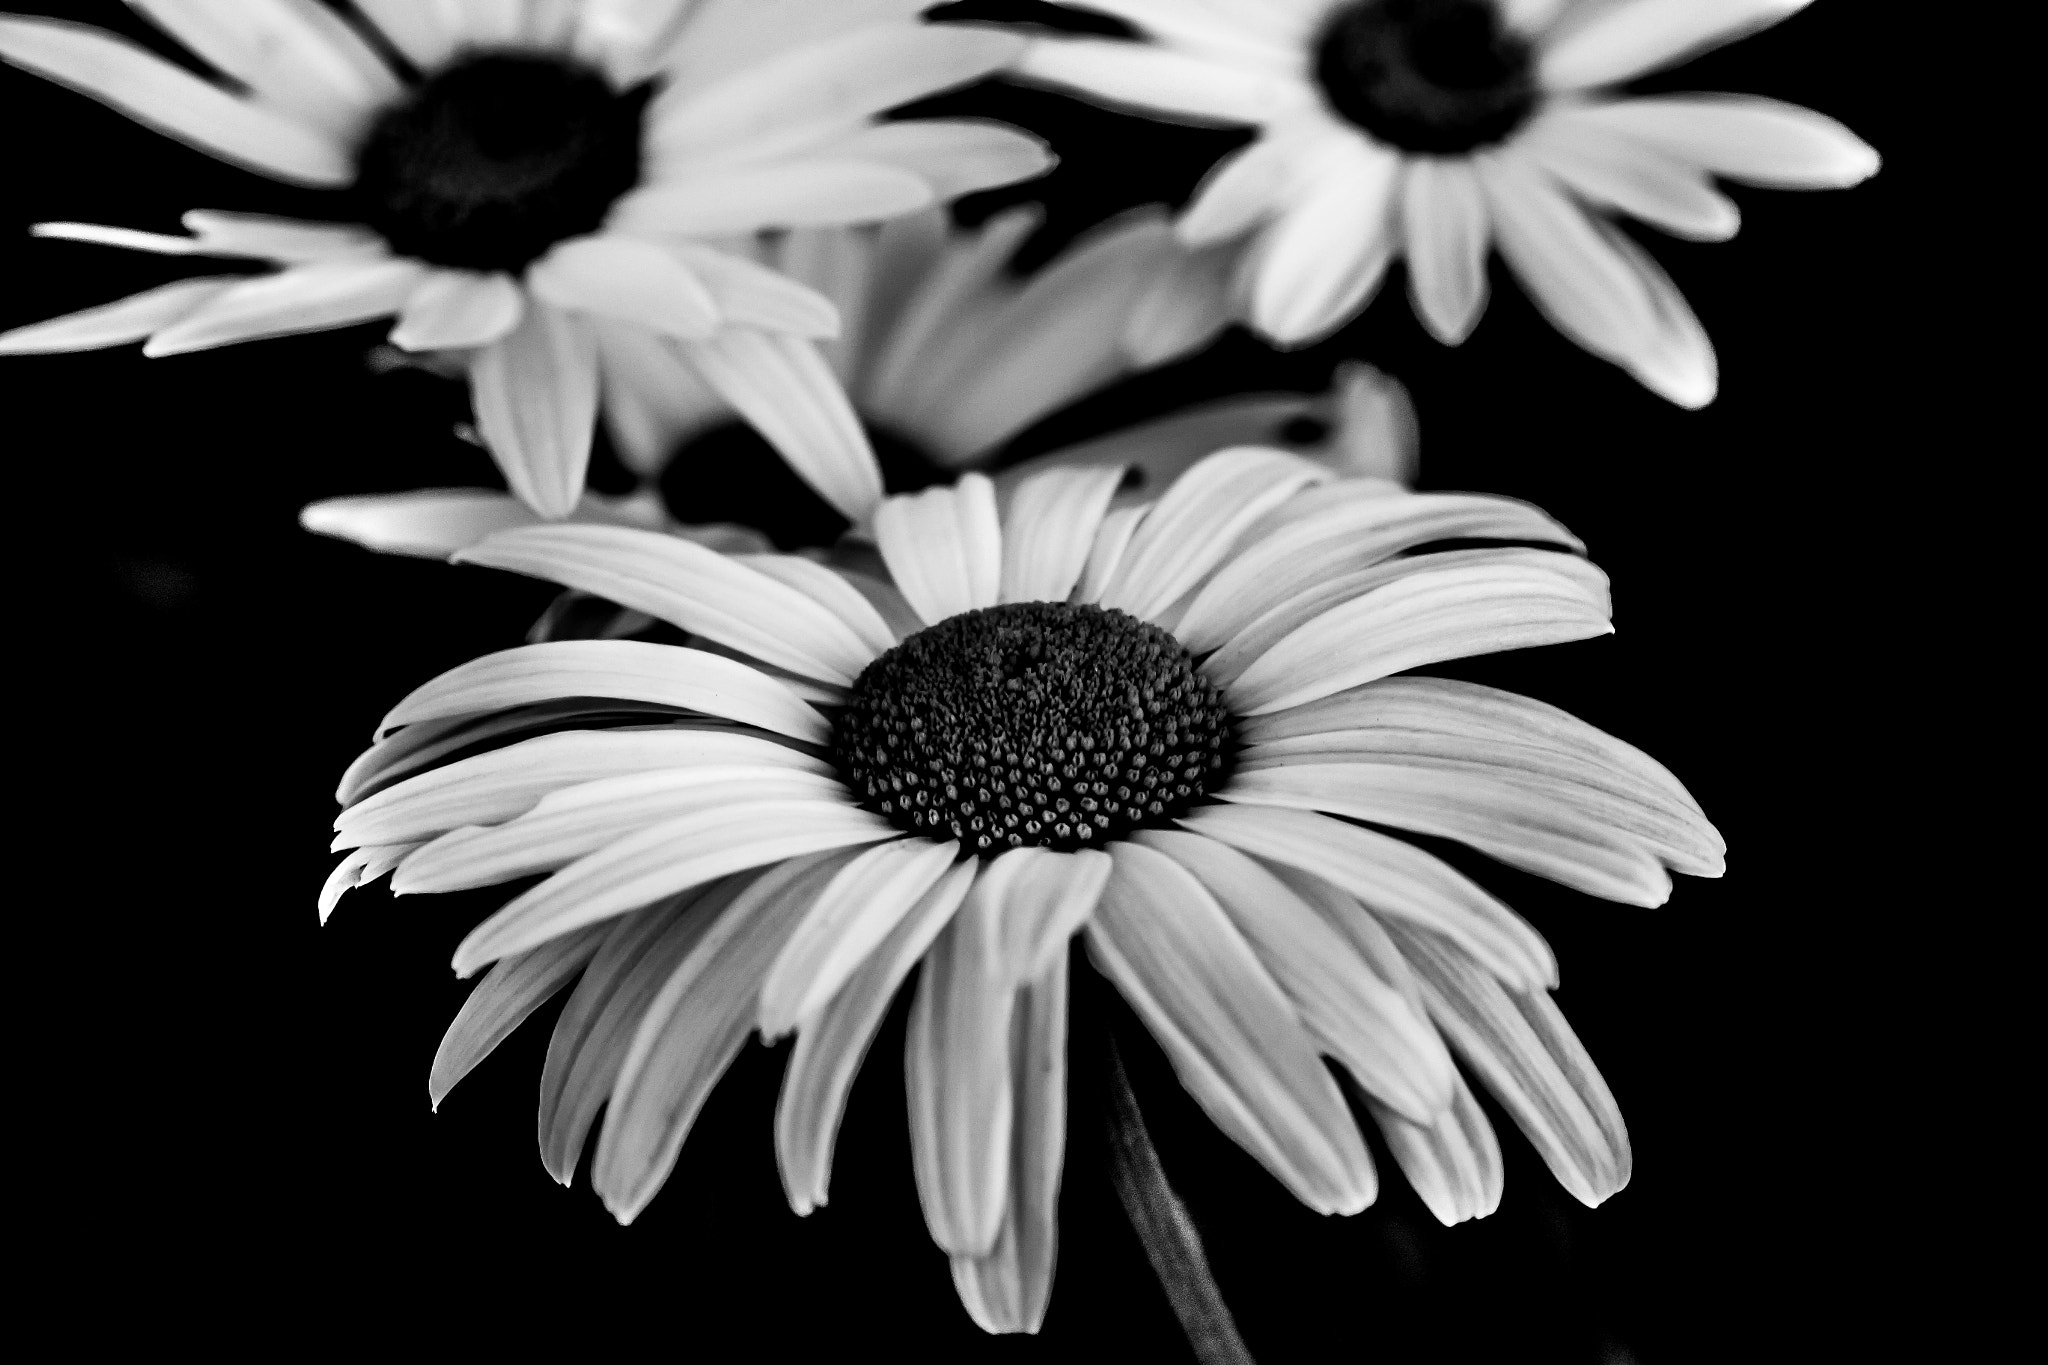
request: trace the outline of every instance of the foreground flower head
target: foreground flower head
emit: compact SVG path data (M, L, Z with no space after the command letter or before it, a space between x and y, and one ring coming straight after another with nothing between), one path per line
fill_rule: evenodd
M362 0L356 7L400 63L317 0L238 0L232 11L178 0L137 0L137 7L241 89L205 81L113 35L58 20L0 16L0 57L78 89L204 151L284 182L348 192L335 223L194 210L181 237L87 224L42 223L39 234L151 251L267 262L274 273L198 277L0 336L0 353L76 350L141 340L154 356L398 315L390 340L409 351L465 351L480 431L514 492L544 517L566 516L583 491L601 382L618 346L658 347L749 420L829 502L858 517L882 496L873 456L814 342L840 325L825 297L715 242L764 229L881 220L956 194L1037 174L1050 162L1038 142L1012 130L974 121L876 122L883 110L984 75L1014 58L1022 40L999 32L919 23L930 0L584 0L435 5L409 0Z
M1769 99L1730 95L1618 97L1602 92L1786 17L1808 0L1060 0L1128 20L1149 42L1042 38L1018 69L1043 80L1153 115L1258 125L1258 139L1217 166L1178 224L1191 245L1249 238L1237 283L1254 326L1284 345L1319 339L1364 309L1396 255L1406 256L1411 297L1422 322L1444 343L1458 344L1471 332L1487 300L1486 255L1496 245L1553 324L1588 350L1625 367L1653 391L1690 408L1710 402L1718 386L1715 353L1698 321L1660 266L1603 215L1622 212L1680 237L1721 241L1738 229L1737 207L1712 187L1712 176L1782 188L1847 187L1877 170L1878 155L1831 118Z
M799 1213L825 1203L833 1143L851 1082L894 993L920 963L906 1056L912 1147L923 1210L971 1314L989 1331L1036 1330L1050 1296L1064 1135L1067 942L1078 933L1216 1123L1313 1209L1355 1213L1375 1198L1375 1170L1325 1056L1354 1078L1408 1178L1445 1223L1489 1213L1501 1194L1501 1151L1450 1052L1493 1092L1573 1195L1596 1204L1628 1180L1628 1141L1610 1092L1549 998L1557 966L1542 938L1505 906L1437 858L1362 822L1462 841L1507 863L1626 904L1661 904L1673 869L1717 876L1723 845L1675 778L1639 751L1545 705L1484 686L1396 674L1443 659L1608 634L1606 583L1567 531L1535 508L1497 498L1410 494L1273 450L1239 448L1203 459L1152 503L1112 509L1118 469L1047 470L998 495L982 475L882 503L866 571L774 554L727 555L651 531L583 525L535 526L492 536L462 557L595 593L676 624L705 648L617 640L548 642L491 655L441 675L400 702L343 781L336 847L350 850L321 895L323 916L347 888L392 871L395 891L431 893L540 877L462 941L457 972L489 970L444 1040L430 1086L436 1101L545 999L575 980L542 1076L543 1159L566 1183L602 1107L593 1182L617 1217L631 1220L665 1181L700 1105L751 1032L796 1036L775 1125L786 1192ZM1541 545L1428 551L1435 542Z

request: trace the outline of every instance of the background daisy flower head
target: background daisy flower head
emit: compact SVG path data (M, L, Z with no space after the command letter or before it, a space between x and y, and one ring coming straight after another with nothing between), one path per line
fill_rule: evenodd
M1722 842L1676 779L1643 753L1546 705L1488 687L1406 674L1431 662L1609 633L1606 584L1569 532L1534 507L1498 498L1409 493L1274 450L1239 447L1200 461L1154 501L1113 509L1118 469L1046 470L1005 492L979 474L881 504L871 573L770 553L729 555L643 529L555 524L500 532L461 557L602 595L677 624L707 647L586 639L508 649L446 672L399 702L341 784L340 863L320 901L389 871L398 892L440 892L539 877L460 943L457 972L489 970L442 1043L430 1087L437 1100L543 1001L575 980L542 1079L543 1158L566 1183L603 1108L592 1180L617 1218L633 1219L668 1176L700 1105L750 1034L796 1035L776 1119L776 1151L791 1205L805 1213L826 1202L832 1148L849 1088L894 993L919 966L904 1060L916 1181L931 1236L950 1254L961 1301L988 1331L1036 1331L1050 1296L1065 1129L1066 1001L1072 936L1143 1020L1205 1112L1310 1208L1356 1213L1377 1191L1368 1149L1324 1057L1354 1078L1407 1177L1446 1224L1490 1212L1501 1194L1501 1151L1452 1054L1492 1091L1572 1194L1596 1204L1627 1182L1630 1148L1611 1094L1550 999L1557 963L1533 929L1469 878L1382 828L1448 838L1592 894L1640 906L1667 899L1671 870L1717 876Z
M58 20L0 16L0 58L73 87L201 150L287 183L346 192L341 222L310 222L201 210L185 215L186 237L67 222L40 224L39 234L151 251L266 262L273 272L193 278L0 336L0 353L73 350L144 340L147 355L165 355L398 315L390 340L407 350L465 352L479 428L513 492L544 517L566 516L583 492L599 395L617 346L668 346L696 379L746 416L829 502L857 516L882 496L872 453L814 342L840 325L826 298L717 241L762 230L878 220L1044 170L1050 159L1034 138L979 120L878 123L885 110L985 75L1015 57L1022 40L994 30L921 24L921 0L455 0L359 0L347 15L316 0L238 0L232 11L197 0L133 0L134 6L220 73L205 80L109 33Z
M1216 166L1181 218L1178 231L1193 245L1246 240L1236 284L1249 321L1273 341L1293 346L1321 338L1364 309L1396 255L1407 258L1410 298L1427 329L1451 345L1469 335L1487 301L1487 253L1496 246L1552 323L1587 350L1621 365L1662 396L1690 408L1711 402L1717 387L1716 359L1706 334L1666 273L1606 216L1624 213L1682 238L1722 241L1738 229L1737 207L1712 186L1713 177L1787 189L1852 186L1877 170L1877 153L1831 118L1774 100L1736 95L1617 96L1606 91L1796 13L1808 0L1058 0L1129 21L1146 41L1040 38L1018 68L1032 77L1157 117L1257 125L1257 139Z

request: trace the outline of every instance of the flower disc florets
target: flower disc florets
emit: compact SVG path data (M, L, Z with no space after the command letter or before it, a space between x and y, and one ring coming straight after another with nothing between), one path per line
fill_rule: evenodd
M1535 106L1536 94L1529 45L1504 27L1494 0L1361 0L1337 11L1317 42L1314 74L1334 111L1381 140L1417 154L1454 155L1502 141L1520 127Z
M988 854L1031 844L1067 851L1104 844L1139 826L1165 824L1221 784L1229 764L1230 722L1219 692L1173 635L1118 610L1036 601L987 608L954 616L903 641L864 669L835 728L835 751L844 780L873 809L907 830Z
M559 241L597 230L613 203L640 180L641 118L647 90L619 92L599 73L552 56L518 53L489 53L467 57L427 78L407 100L386 110L371 127L359 154L355 191L364 216L398 254L446 266L476 270L520 270Z

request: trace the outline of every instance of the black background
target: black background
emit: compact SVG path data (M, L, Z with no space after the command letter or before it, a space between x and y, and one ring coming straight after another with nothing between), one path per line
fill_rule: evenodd
M33 1286L76 1340L130 1333L276 1351L354 1338L605 1350L643 1338L691 1359L876 1352L903 1360L1181 1359L1185 1348L1106 1185L1093 1043L1107 1005L1081 991L1059 1283L1041 1338L987 1339L968 1322L918 1215L902 1114L901 1001L852 1096L827 1210L801 1221L782 1202L769 1137L782 1053L751 1046L707 1106L666 1189L634 1227L619 1229L587 1189L554 1187L534 1156L533 1095L552 1010L528 1025L431 1114L424 1081L438 1036L468 988L448 973L449 950L499 895L392 900L382 888L352 894L325 930L314 923L335 779L392 700L441 669L518 641L549 593L524 579L374 555L297 530L296 509L323 495L493 481L487 459L454 437L461 389L421 374L372 372L376 326L147 362L134 350L0 361L17 554L17 746L29 807L16 822L16 1177L32 1190ZM1221 1285L1261 1361L1664 1361L1834 1358L1863 1329L1902 1330L1888 1272L1925 1251L1894 1231L1923 1138L1899 1129L1926 1046L1870 946L1913 894L1897 873L1896 773L1869 709L1912 687L1916 645L1886 623L1917 616L1930 589L1913 567L1952 440L1935 308L1983 263L1927 260L1936 139L1894 76L1916 53L1875 7L1835 2L1648 85L1767 93L1837 115L1886 154L1885 171L1852 193L1735 192L1747 221L1730 244L1653 243L1720 348L1722 397L1700 414L1671 407L1550 331L1504 272L1473 340L1445 350L1413 321L1398 270L1364 317L1326 345L1280 357L1234 335L1205 357L1087 402L1022 438L1020 453L1221 391L1320 388L1340 358L1365 356L1408 383L1423 421L1422 485L1527 497L1575 528L1614 577L1619 635L1457 670L1558 703L1656 754L1686 781L1731 843L1727 879L1686 880L1660 911L1612 906L1452 854L1529 916L1559 949L1563 1005L1617 1092L1636 1144L1635 1183L1599 1211L1578 1207L1503 1120L1508 1192L1497 1216L1443 1230L1386 1159L1376 1207L1344 1221L1310 1215L1207 1123L1148 1046L1122 1036L1167 1167L1204 1230ZM189 206L330 216L331 204L216 163L43 82L0 69L11 165L0 232L0 326L83 307L211 266L25 237L28 222L66 218L169 231ZM1185 198L1203 169L1242 135L1143 125L1042 93L984 86L931 106L1007 117L1048 137L1065 160L1049 179L963 205L964 218L1043 195L1053 211L1027 262L1116 208ZM148 28L109 0L60 11L142 37ZM746 470L728 468L719 496L745 507Z

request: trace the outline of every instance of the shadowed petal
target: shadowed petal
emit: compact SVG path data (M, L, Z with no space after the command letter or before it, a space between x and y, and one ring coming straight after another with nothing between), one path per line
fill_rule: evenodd
M481 435L513 492L546 518L559 518L570 514L583 492L597 408L598 366L595 336L588 319L537 302L528 306L515 330L477 354L471 365L471 390Z
M435 1110L457 1083L518 1028L520 1024L577 975L596 952L612 926L599 925L553 940L523 954L501 960L477 983L445 1033L434 1059L429 1080L430 1099Z

